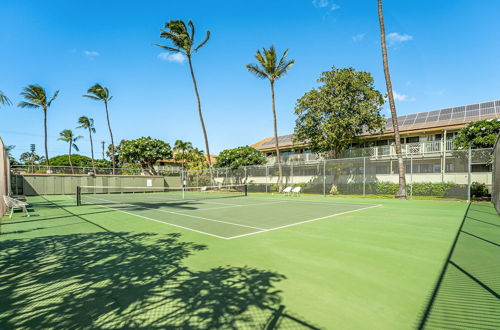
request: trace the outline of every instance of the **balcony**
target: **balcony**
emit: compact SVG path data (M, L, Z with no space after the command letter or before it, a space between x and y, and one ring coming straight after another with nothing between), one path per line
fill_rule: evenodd
M445 141L433 141L402 144L402 154L407 156L420 155L434 153L439 153L444 151L450 151L454 150L454 145L453 140L447 140ZM389 146L377 146L362 148L354 148L347 150L342 153L342 158L353 158L362 157L379 158L396 156L395 145ZM282 163L286 164L304 162L312 162L330 158L325 156L312 153L306 153L302 154L296 154L281 156ZM268 164L272 164L276 163L276 156L268 156Z

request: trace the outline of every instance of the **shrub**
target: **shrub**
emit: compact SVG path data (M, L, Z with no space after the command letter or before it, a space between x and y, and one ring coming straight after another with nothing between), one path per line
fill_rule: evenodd
M471 185L471 195L474 197L481 198L479 197L484 197L488 196L488 189L487 189L485 184L483 183L473 182Z

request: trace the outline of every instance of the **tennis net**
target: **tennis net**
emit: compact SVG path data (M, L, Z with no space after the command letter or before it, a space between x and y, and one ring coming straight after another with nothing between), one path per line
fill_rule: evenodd
M247 196L247 185L243 184L239 185L208 186L196 187L130 187L108 186L77 186L77 206L87 204L130 204L153 203L166 203L174 201L184 201L210 199L229 198Z

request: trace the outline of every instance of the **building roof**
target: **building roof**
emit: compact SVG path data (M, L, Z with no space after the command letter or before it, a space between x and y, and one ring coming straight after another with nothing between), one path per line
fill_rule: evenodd
M401 133L409 133L413 131L420 131L428 129L432 129L443 128L452 126L458 128L465 126L467 123L483 119L500 118L500 100L486 102L429 111L399 116L398 117L399 128ZM273 136L258 142L251 146L259 150L267 150L275 148L275 140ZM278 136L279 147L289 147L293 146L293 134ZM381 134L393 134L392 118L387 118L384 132ZM367 132L363 132L359 137L366 137L380 135L380 133L374 134ZM302 146L307 144L303 142L296 145Z

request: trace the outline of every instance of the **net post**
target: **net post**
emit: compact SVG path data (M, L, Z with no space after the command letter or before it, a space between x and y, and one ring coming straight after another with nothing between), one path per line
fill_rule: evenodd
M81 187L79 186L77 186L77 197L76 195L77 206L81 206Z
M246 183L244 186L244 196L248 196L248 186Z

